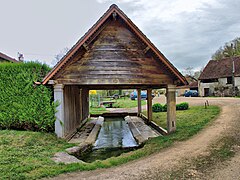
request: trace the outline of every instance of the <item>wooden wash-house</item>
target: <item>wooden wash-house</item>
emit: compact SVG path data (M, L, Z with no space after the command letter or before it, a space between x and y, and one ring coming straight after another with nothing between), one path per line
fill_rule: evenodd
M52 85L54 89L54 99L59 102L56 113L55 132L58 137L66 138L72 135L85 119L89 118L89 90L93 89L97 90L122 89L137 89L138 93L138 115L141 115L141 109L140 90L147 90L147 117L150 122L152 118L152 99L151 97L152 89L159 88L166 88L167 106L167 131L172 133L176 128L176 104L175 89L176 85L182 85L187 84L186 80L181 74L151 42L125 14L115 5L111 5L106 12L55 66L47 76L43 80L41 84Z

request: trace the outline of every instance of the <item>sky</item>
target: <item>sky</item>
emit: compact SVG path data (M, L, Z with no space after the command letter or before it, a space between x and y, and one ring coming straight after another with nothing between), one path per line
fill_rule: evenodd
M40 0L6 0L0 0L1 13L0 18L0 52L4 53L12 57L17 58L18 51L23 54L25 60L37 61L48 64L52 66L56 64L55 56L60 53L66 48L71 48L84 34L102 15L109 7L113 3L117 4L124 12L172 63L176 67L181 71L189 67L199 70L205 66L215 51L229 41L240 36L240 5L239 0L140 0Z

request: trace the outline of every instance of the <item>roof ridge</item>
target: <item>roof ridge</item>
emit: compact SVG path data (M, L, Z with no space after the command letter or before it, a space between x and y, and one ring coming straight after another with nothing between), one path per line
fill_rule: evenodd
M20 62L15 59L1 52L0 53L0 57L4 59L8 60L12 62Z

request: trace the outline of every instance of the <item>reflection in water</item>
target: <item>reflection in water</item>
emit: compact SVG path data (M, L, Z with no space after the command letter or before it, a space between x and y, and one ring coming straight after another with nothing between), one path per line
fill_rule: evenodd
M108 148L123 147L123 148L128 147L134 147L138 146L134 138L133 137L128 125L127 124L124 120L123 118L117 118L113 117L115 118L105 118L105 120L100 131L97 139L94 146L95 146L94 149L104 148Z

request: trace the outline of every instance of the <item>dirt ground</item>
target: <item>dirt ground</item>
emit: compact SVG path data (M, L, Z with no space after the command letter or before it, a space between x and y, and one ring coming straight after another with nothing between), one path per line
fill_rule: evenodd
M169 179L167 172L174 170L180 166L182 166L186 159L190 159L207 153L210 146L220 138L231 132L233 127L240 124L240 98L189 98L181 97L177 99L177 103L182 102L189 102L190 106L197 105L204 105L207 99L210 105L220 105L222 110L220 116L210 125L192 138L184 142L176 143L172 146L148 157L142 158L120 166L107 169L100 169L92 171L78 172L64 174L54 178L53 179L91 179L91 180L112 179L124 180L133 179L139 180L144 179ZM205 179L240 179L240 147L239 149L239 153L236 153L235 156L223 164L217 164L207 175L203 175ZM153 103L159 102L164 104L165 98L154 98Z

